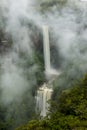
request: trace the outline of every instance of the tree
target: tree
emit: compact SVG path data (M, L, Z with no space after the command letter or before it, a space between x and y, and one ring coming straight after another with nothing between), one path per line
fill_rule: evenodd
M56 100L54 103L52 100L52 103L49 114L48 113L47 117L41 120L35 120L31 121L28 123L16 129L17 130L75 130L73 129L80 130L86 130L87 128L87 99L86 95L87 89L87 75L84 75L86 76L77 83L75 83L73 87L62 91L60 95L59 100Z

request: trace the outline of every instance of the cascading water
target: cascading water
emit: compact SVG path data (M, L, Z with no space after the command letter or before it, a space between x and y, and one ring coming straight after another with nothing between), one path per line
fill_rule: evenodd
M50 52L49 39L48 26L43 26L43 39L44 45L43 43L44 53L44 57L45 67L45 71L47 75L49 73L51 68L50 61Z
M36 109L40 111L40 115L44 117L44 115L45 117L48 111L49 105L48 101L51 99L52 91L53 91L51 85L50 83L49 85L50 80L51 82L53 77L52 76L60 74L55 70L56 69L51 68L50 57L50 50L49 39L48 26L43 26L43 41L44 55L45 69L45 73L47 78L50 77L49 80L49 82L47 84L45 83L41 86L37 92L36 103Z
M42 87L38 89L40 90L37 91L37 110L41 112L41 114L40 115L44 117L45 116L46 116L47 111L48 113L48 109L49 105L48 102L51 98L52 92L53 90L51 88L47 88L47 84L44 83Z

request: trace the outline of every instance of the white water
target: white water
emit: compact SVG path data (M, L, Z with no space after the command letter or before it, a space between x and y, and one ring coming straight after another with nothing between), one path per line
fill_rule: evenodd
M36 109L39 110L41 116L44 117L45 117L48 111L49 106L50 106L48 102L51 98L52 93L53 89L52 91L52 85L51 87L52 83L52 81L51 83L53 76L55 79L55 76L57 76L61 73L59 72L53 68L51 67L50 58L50 50L49 37L48 26L43 26L43 41L44 55L45 70L45 72L48 79L49 77L49 82L47 84L45 83L41 86L37 92L36 101Z
M40 90L37 91L37 98L36 96L37 104L37 110L39 110L41 116L45 117L48 111L49 107L49 103L48 102L51 98L52 93L52 89L47 87L47 84L44 83L42 87L38 89Z
M49 39L48 26L43 26L43 43L44 41L43 45L44 51L44 56L45 68L46 74L50 72L51 67L50 62L50 50Z
M51 67L50 56L50 49L49 36L48 26L44 25L43 28L43 42L44 56L45 69L45 73L48 79L49 76L49 78L53 76L58 75L61 73L59 72L53 68Z

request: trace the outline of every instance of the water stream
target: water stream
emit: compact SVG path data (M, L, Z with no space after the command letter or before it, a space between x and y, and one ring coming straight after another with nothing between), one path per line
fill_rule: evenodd
M41 116L45 117L48 111L49 107L50 106L48 102L51 98L52 92L53 90L50 88L48 88L46 83L44 83L42 87L41 86L37 92L37 99L36 97L37 103L37 109L40 113Z
M51 98L52 92L53 91L50 83L49 85L49 82L51 82L53 78L54 77L60 74L56 71L56 70L51 67L50 58L50 50L49 37L48 26L43 26L43 42L44 56L45 70L46 77L49 79L48 82L48 83L45 83L40 87L39 88L37 91L36 102L36 109L41 113L39 114L43 117L45 117L48 111L49 107L50 106L48 102Z

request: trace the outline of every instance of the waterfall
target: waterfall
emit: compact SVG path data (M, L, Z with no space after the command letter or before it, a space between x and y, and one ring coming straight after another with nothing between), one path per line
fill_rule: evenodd
M48 26L44 25L46 26L43 26L43 42L44 56L45 70L45 71L47 78L53 76L58 75L61 73L59 72L53 68L51 67L50 56L50 49L49 36Z
M40 111L40 115L44 117L45 117L47 112L48 112L49 104L47 101L49 101L51 98L52 92L53 91L52 88L51 84L52 86L52 81L54 80L51 80L56 78L56 76L57 76L61 73L51 67L50 58L50 52L49 37L48 26L43 26L43 44L44 52L44 56L45 70L47 78L49 78L49 80L47 84L45 83L41 86L37 92L36 101L36 109Z
M48 111L49 105L48 101L51 99L52 91L52 89L47 87L47 85L45 82L42 87L41 86L37 92L37 98L36 96L37 104L37 109L40 113L41 116L45 117Z
M50 72L51 67L50 62L50 52L49 39L48 26L43 26L43 43L44 41L43 45L44 51L44 56L45 68L46 74Z

